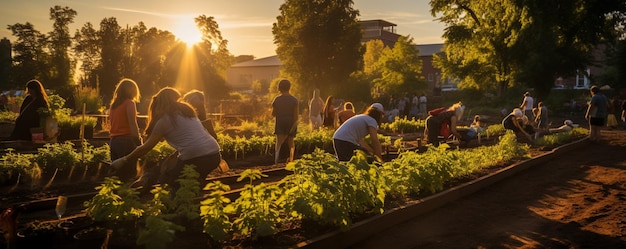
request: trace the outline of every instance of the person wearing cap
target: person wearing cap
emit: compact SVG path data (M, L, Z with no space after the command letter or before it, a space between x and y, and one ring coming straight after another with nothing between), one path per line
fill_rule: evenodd
M282 144L286 141L289 148L289 157L286 162L293 161L295 150L294 138L297 132L298 110L298 101L294 96L289 93L291 84L289 80L283 79L278 83L278 89L282 94L276 97L275 97L272 103L272 115L276 118L275 127L276 142L275 147L275 163L278 163Z
M525 136L529 141L533 141L533 137L534 136L530 135L535 133L534 128L527 122L528 118L524 114L521 109L516 108L502 120L502 124L504 127L506 129L514 131L518 136L521 134Z
M374 103L363 113L354 116L348 119L337 129L333 135L333 144L335 152L339 161L349 161L354 154L354 150L361 150L374 155L378 161L382 161L382 148L379 140L378 139L378 127L384 114L384 109L381 103ZM365 142L365 136L370 135L371 141L371 146Z
M463 114L465 107L460 102L453 105L448 108L443 112L436 114L432 114L432 111L428 116L425 121L425 127L424 134L427 138L427 142L437 146L439 145L439 137L443 136L446 140L450 134L454 135L457 139L463 139L463 136L458 132L456 127L458 120L460 120ZM450 133L448 134L442 134L442 125Z
M525 92L524 94L524 98L522 103L520 106L520 108L526 116L530 118L534 117L533 115L533 111L534 99L531 97L529 92Z

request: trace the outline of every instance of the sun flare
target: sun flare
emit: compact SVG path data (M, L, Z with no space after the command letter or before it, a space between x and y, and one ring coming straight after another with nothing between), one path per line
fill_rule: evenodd
M202 41L202 37L201 33L197 27L192 17L184 17L179 20L176 25L173 32L176 37L181 41L187 44L187 46L192 46Z

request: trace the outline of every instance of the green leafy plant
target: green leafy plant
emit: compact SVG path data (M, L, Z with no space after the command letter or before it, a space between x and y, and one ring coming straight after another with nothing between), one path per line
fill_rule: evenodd
M225 212L236 214L237 218L233 222L233 227L239 232L244 235L252 234L253 239L274 234L277 230L277 225L281 222L279 209L275 202L281 190L275 185L266 185L263 183L256 185L252 185L252 181L263 177L267 177L267 175L262 174L260 170L256 170L246 169L237 180L240 181L248 179L250 183L245 185L243 190L241 191L240 196L236 201L227 206Z
M200 215L203 222L203 232L209 235L213 239L217 241L221 241L226 239L231 229L232 223L230 222L228 214L224 211L226 206L232 201L228 198L223 196L224 192L230 191L230 187L218 181L214 181L207 184L204 188L209 193L206 199L203 200L200 204Z
M111 227L117 223L123 221L133 221L143 216L144 211L143 206L139 200L139 196L138 192L135 188L131 188L129 183L122 184L122 182L116 177L106 177L101 185L97 187L98 193L90 200L84 203L86 214L96 221L103 222Z

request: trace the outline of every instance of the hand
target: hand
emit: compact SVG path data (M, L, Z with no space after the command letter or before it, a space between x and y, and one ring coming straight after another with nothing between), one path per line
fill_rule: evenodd
M126 157L122 157L115 160L111 163L111 168L114 170L118 170L124 166L128 161Z

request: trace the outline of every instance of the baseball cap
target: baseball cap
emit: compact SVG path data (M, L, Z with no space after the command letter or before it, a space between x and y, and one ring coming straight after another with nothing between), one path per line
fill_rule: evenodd
M382 112L384 112L384 109L382 104L378 103L374 103L369 107L374 108Z

